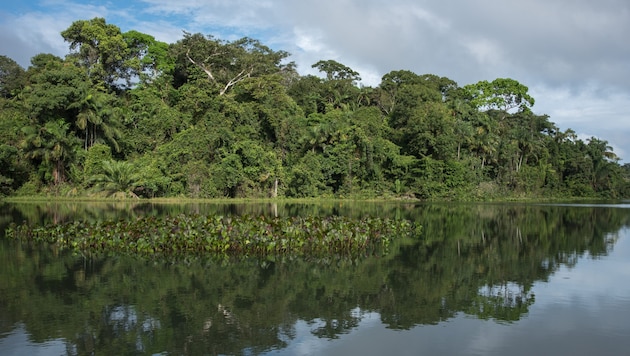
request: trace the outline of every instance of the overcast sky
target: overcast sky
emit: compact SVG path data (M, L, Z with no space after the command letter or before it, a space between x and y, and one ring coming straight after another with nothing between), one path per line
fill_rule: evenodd
M418 74L434 74L452 79L461 86L483 80L512 78L527 86L536 101L533 112L546 115L563 130L571 128L583 139L594 136L607 141L624 163L630 161L630 0L441 0L113 0L109 1L21 0L0 3L0 54L10 57L26 68L35 54L49 52L63 57L69 50L60 35L73 21L104 17L108 23L116 25L123 31L134 30L153 35L159 40L172 43L182 38L182 31L207 34L229 41L248 35L275 49L289 51L301 74L315 74L310 65L322 59L334 59L360 72L364 85L377 86L383 75L393 70L408 69Z

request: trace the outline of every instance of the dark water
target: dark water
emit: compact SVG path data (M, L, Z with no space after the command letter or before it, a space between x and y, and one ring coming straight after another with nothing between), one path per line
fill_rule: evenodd
M219 264L201 260L177 264L115 256L90 260L40 246L29 246L0 238L0 355L546 355L630 355L630 204L587 205L457 204L361 204L281 205L264 204L218 205L99 205L65 203L57 204L0 204L0 227L3 234L8 223L50 224L73 220L122 219L146 215L160 216L183 213L374 216L404 218L424 225L421 236L393 243L387 256L357 260L299 261L242 261L238 263Z

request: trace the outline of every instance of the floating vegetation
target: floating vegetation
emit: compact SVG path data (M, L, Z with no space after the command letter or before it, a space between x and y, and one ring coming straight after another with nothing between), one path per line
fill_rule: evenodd
M337 256L353 258L386 253L392 238L411 235L415 229L409 221L375 218L364 218L360 219L336 216L326 217L294 217L286 218L259 216L182 215L162 218L146 217L130 220L88 222L78 221L57 225L33 227L26 224L13 225L6 230L6 236L26 242L47 243L62 249L70 249L85 256L108 254L134 255L149 258L183 258L204 256L224 258L243 257L273 258L280 257L325 258Z

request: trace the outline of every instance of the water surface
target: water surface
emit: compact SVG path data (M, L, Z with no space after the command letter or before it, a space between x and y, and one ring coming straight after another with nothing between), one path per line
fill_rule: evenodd
M0 239L0 355L115 355L134 354L187 355L418 355L422 354L475 355L626 355L630 330L630 211L625 204L588 205L554 204L352 204L339 202L327 204L205 204L171 205L139 204L100 205L71 203L53 204L3 204L0 211L2 233L9 223L57 224L72 220L127 219L145 215L161 216L181 213L238 214L379 216L413 220L424 227L421 235L394 243L386 255L350 260L332 258L322 261L280 260L250 260L221 264L203 259L182 263L140 260L129 257L115 256L87 259L66 252Z

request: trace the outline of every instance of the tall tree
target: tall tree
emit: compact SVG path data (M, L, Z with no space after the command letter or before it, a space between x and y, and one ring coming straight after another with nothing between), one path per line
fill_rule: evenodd
M49 169L51 175L50 179L55 186L66 181L66 169L67 165L72 159L80 142L69 130L70 124L61 119L56 120L47 122L42 126L37 125L32 125L24 127L25 138L22 145L26 152L28 157L36 161L43 168Z
M8 98L15 95L15 91L22 88L25 83L25 70L16 62L12 59L4 55L0 55L0 97Z
M119 151L119 145L118 140L122 135L122 124L120 120L120 113L115 104L116 98L110 94L105 93L98 91L87 89L82 98L78 101L69 105L69 108L77 110L75 125L81 130L84 136L84 147L86 150L95 144L105 142L111 145L117 151Z
M79 65L86 69L88 75L96 85L102 83L112 88L117 86L119 80L125 80L129 84L132 74L129 69L129 61L133 54L119 27L111 24L107 24L105 19L96 17L90 20L81 20L73 22L70 27L61 33L64 40L70 44L71 53L69 57L76 60Z
M464 89L468 91L471 102L475 107L484 110L492 109L504 111L503 119L508 111L517 108L522 111L530 108L534 105L535 101L528 93L528 87L513 79L507 78L497 78L491 82L483 81L465 86Z
M27 178L29 169L32 169L20 148L20 143L23 139L23 135L22 128L28 124L28 117L26 111L19 101L0 97L0 194L8 194L21 185Z
M312 68L317 68L321 72L326 73L326 80L348 80L355 84L361 79L359 73L353 70L349 67L338 62L333 60L321 60L312 65Z
M317 69L321 72L326 74L326 78L319 86L320 95L326 105L333 109L336 108L353 109L357 106L360 92L358 83L361 79L359 73L344 65L334 60L320 60L311 66Z
M22 97L31 117L35 119L42 124L49 120L55 120L62 117L69 122L74 121L74 111L70 108L73 104L82 100L85 96L84 92L88 86L86 75L80 68L51 54L39 54L31 59L32 66L27 71L29 85L24 91Z
M153 80L162 74L169 73L171 75L175 65L175 59L169 54L169 46L166 42L157 41L153 36L133 30L131 30L122 34L129 50L128 67L131 74L139 77L143 81Z
M607 141L599 139L595 137L592 137L587 140L586 151L588 156L592 162L591 184L596 192L610 191L613 185L613 175L619 173L617 161L620 160L613 151L613 148L609 145Z
M244 38L230 42L223 41L216 39L212 36L205 36L201 34L191 34L184 31L184 38L176 43L173 47L173 51L177 59L175 70L176 79L183 82L204 78L215 84L219 95L224 95L239 83L250 77L275 73L286 67L292 67L293 63L285 64L281 62L288 57L288 53L283 51L274 51L256 40L249 38Z

